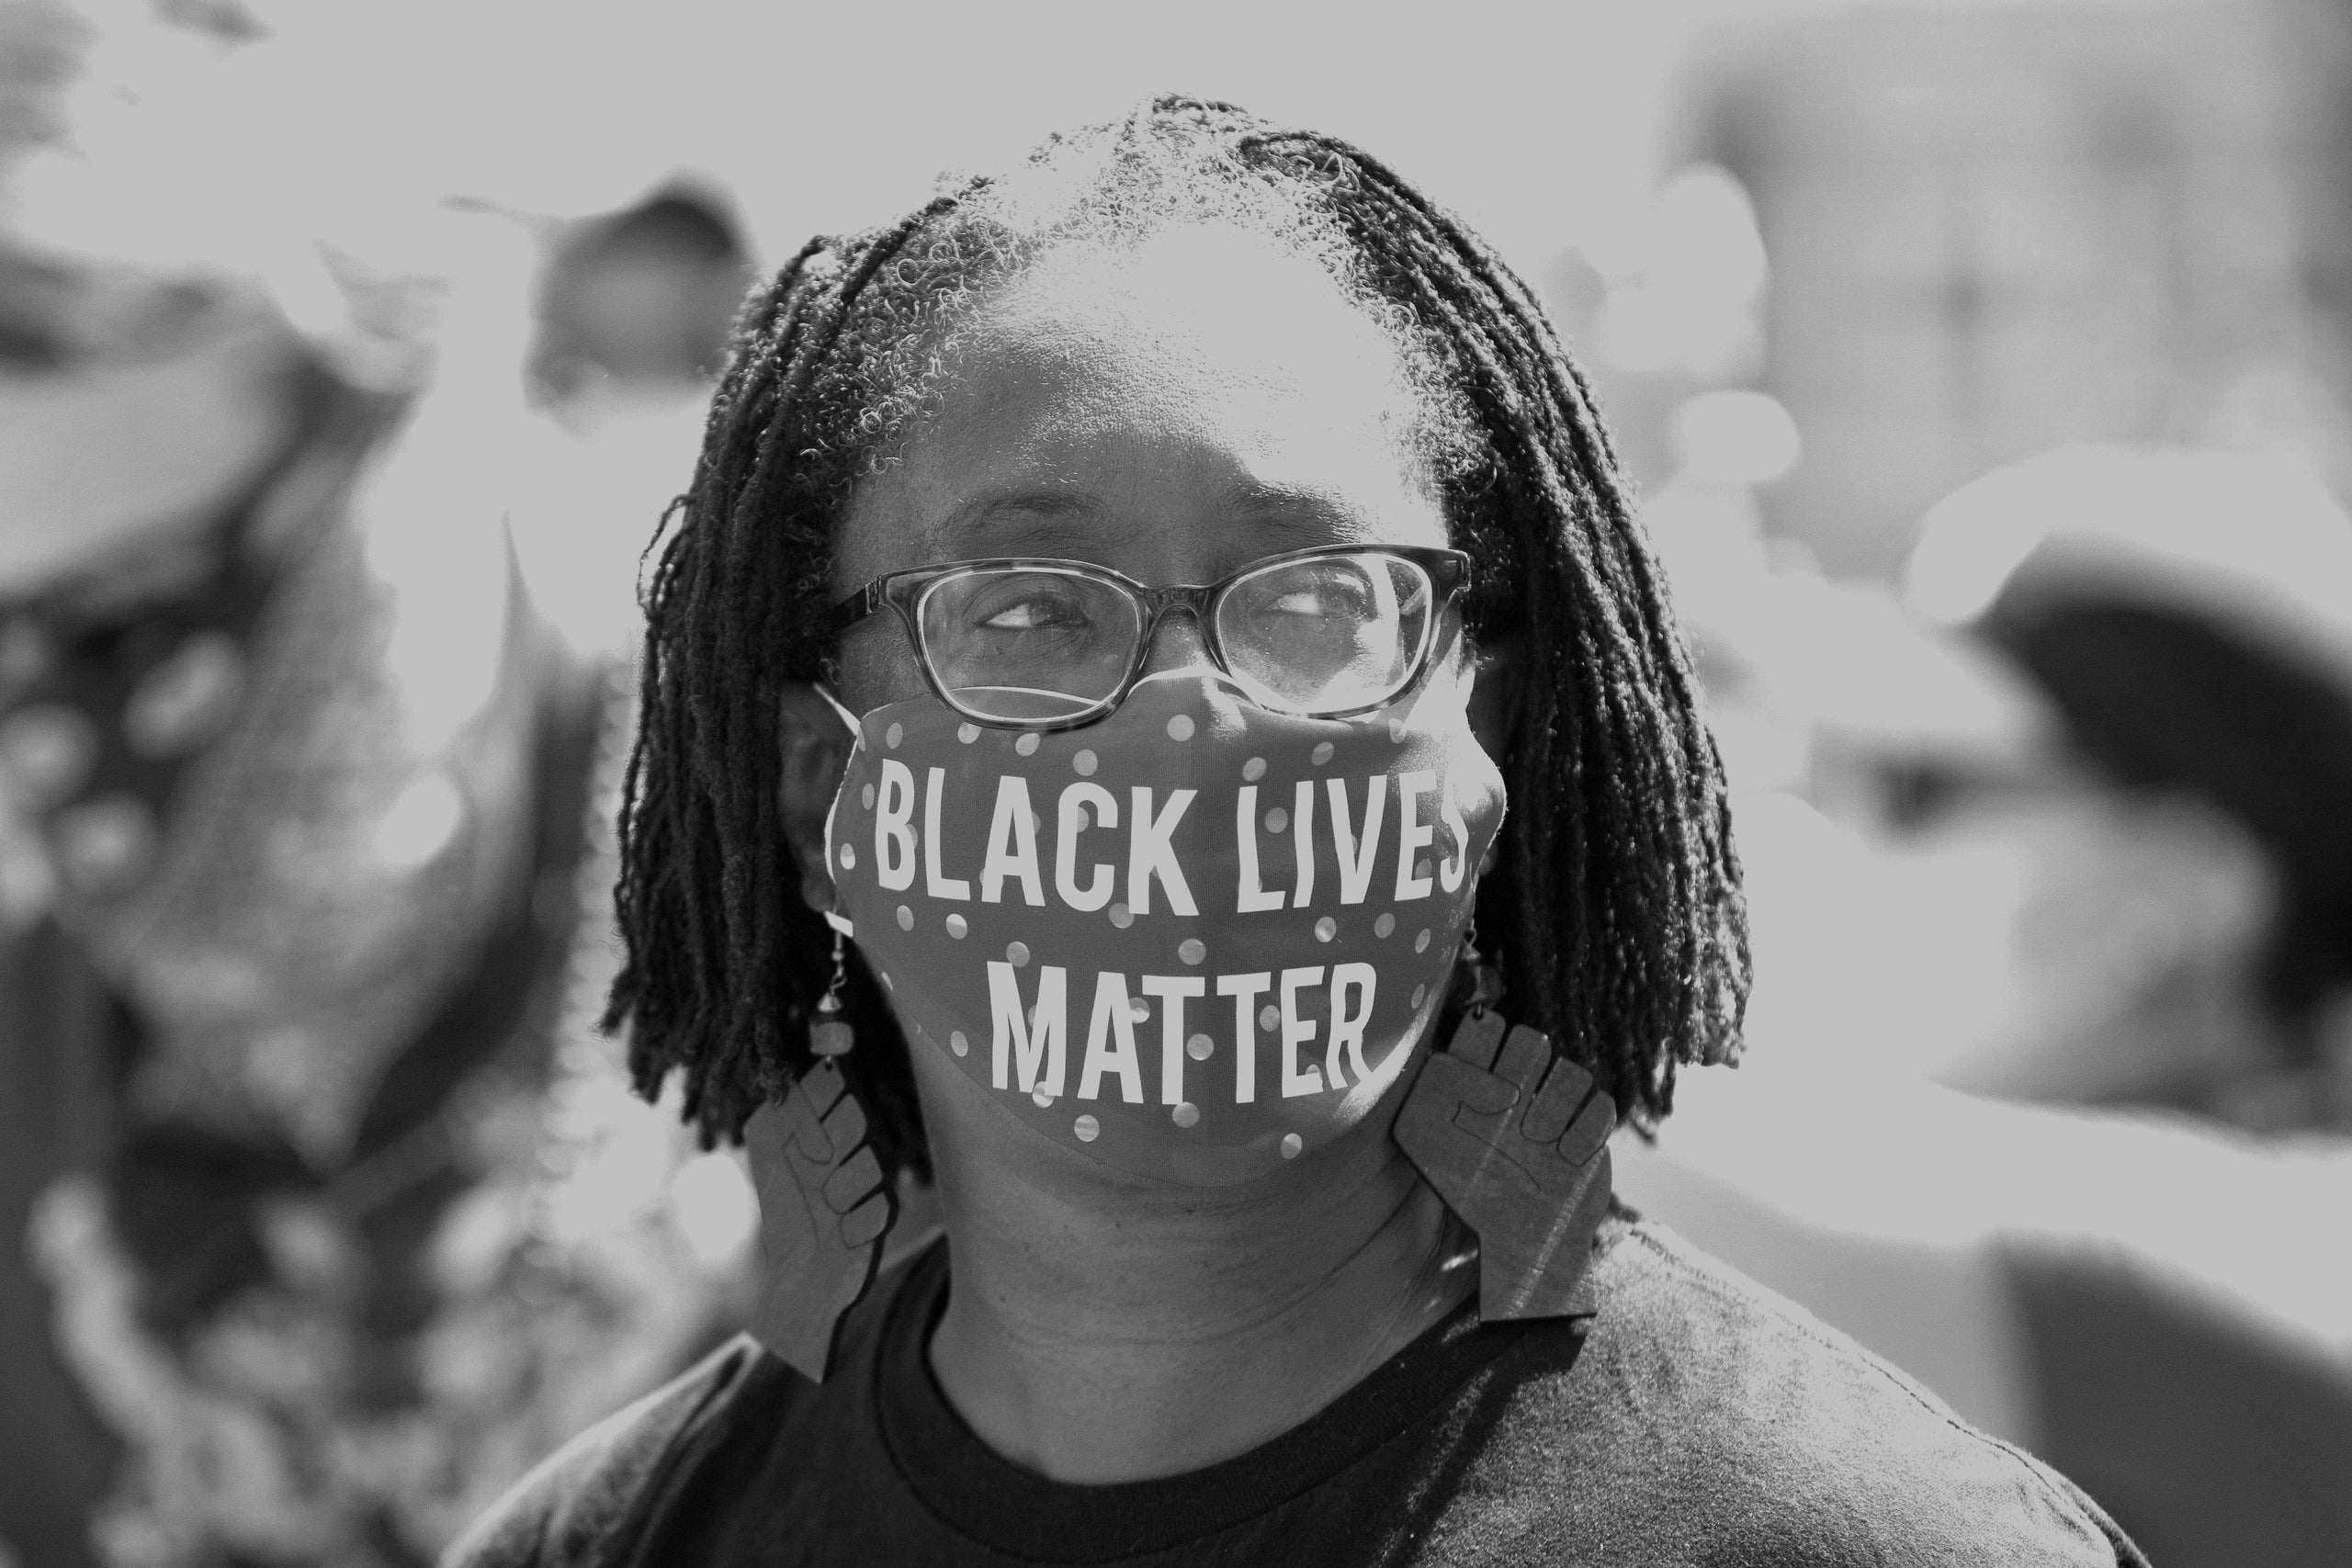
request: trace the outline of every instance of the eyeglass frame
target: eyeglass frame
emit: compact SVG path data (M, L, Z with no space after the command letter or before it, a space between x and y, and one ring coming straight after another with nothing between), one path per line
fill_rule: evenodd
M828 632L836 637L887 607L896 611L913 648L926 683L942 701L971 721L989 728L1046 733L1085 727L1118 710L1141 678L1163 620L1179 608L1191 612L1211 660L1222 674L1261 687L1254 678L1236 674L1227 661L1214 612L1224 594L1243 580L1277 566L1320 558L1371 554L1403 559L1421 570L1431 585L1432 604L1408 673L1394 691L1376 702L1310 716L1335 719L1359 716L1388 705L1413 690L1425 678L1443 615L1467 584L1470 561L1465 552L1442 547L1353 544L1315 547L1257 558L1213 583L1153 587L1098 563L1062 558L982 558L902 570L879 576L832 605ZM1041 720L1011 720L975 713L950 694L937 676L920 622L925 591L951 577L977 570L1031 570L1065 571L1123 589L1136 606L1140 622L1128 668L1110 694L1077 715Z

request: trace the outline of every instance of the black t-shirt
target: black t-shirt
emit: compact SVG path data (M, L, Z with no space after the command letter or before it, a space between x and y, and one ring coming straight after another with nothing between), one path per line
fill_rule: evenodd
M1595 1240L1595 1318L1484 1325L1465 1308L1299 1427L1237 1458L1187 1475L1115 1485L1061 1485L1001 1459L963 1425L929 1372L926 1347L949 1286L946 1247L934 1247L885 1277L847 1325L835 1376L814 1386L743 1338L553 1457L452 1551L448 1568L584 1568L588 1563L742 1568L847 1563L987 1568L1050 1563L1169 1568L1234 1564L2063 1564L2146 1565L2089 1499L2036 1461L1967 1427L1930 1395L1844 1339L1648 1224L1620 1213Z

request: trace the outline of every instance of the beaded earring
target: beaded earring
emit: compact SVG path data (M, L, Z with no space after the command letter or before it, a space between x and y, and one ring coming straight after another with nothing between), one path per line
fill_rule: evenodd
M870 1286L896 1207L867 1137L867 1118L838 1066L854 1044L854 1032L843 1016L842 995L846 983L846 921L829 916L834 929L831 979L809 1025L809 1049L817 1060L784 1094L755 1111L744 1129L750 1168L761 1209L762 1276L748 1332L766 1348L815 1382L824 1381L837 1349L841 1320Z
M1474 1015L1481 1014L1498 1005L1507 990L1499 964L1485 956L1476 945L1476 928L1475 919L1467 926L1458 952L1449 1000L1456 1010Z
M842 1016L842 993L846 983L845 936L838 928L833 931L831 955L832 970L828 988L816 1008L816 1020L809 1029L810 1052L821 1060L847 1055L854 1044L854 1031Z

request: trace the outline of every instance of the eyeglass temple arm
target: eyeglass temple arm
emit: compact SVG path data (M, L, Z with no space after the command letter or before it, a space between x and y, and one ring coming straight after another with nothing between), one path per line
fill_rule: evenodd
M879 611L887 603L886 586L888 579L872 581L835 604L829 612L827 631L837 634Z

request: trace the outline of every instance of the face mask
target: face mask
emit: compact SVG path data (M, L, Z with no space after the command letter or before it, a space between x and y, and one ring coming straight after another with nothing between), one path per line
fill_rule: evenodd
M856 939L915 1051L938 1051L1007 1112L1063 1146L1146 1179L1204 1186L1244 1183L1332 1140L1367 1115L1402 1072L1442 1001L1473 906L1477 868L1504 817L1502 779L1467 726L1464 683L1440 673L1417 693L1365 718L1318 720L1268 712L1218 675L1191 670L1146 680L1103 721L1050 735L979 727L930 695L866 715L828 825L828 861Z

